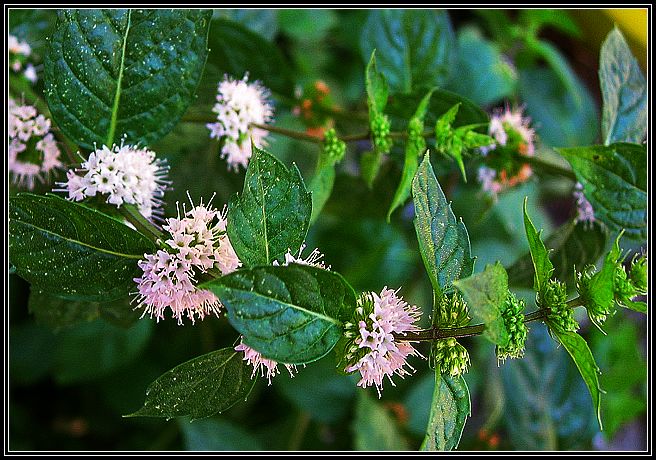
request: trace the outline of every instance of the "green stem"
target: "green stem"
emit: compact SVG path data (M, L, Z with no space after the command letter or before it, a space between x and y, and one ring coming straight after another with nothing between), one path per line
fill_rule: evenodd
M485 324L479 324L475 325L456 328L441 328L435 327L428 329L407 333L404 335L395 335L395 339L402 341L431 341L448 338L458 338L474 336L482 334L485 329ZM541 320L545 318L547 313L545 309L540 309L525 315L524 323ZM583 305L582 299L578 297L569 301L567 305L571 308Z
M134 205L126 204L118 208L120 212L125 218L129 222L141 233L153 241L156 245L163 240L164 234L151 222L142 215Z

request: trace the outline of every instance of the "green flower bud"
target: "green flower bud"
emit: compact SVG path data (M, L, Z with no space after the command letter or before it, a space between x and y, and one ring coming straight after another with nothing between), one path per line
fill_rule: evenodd
M423 136L424 124L422 120L418 117L414 117L410 119L408 127L408 143L414 144L415 151L421 154L425 151L426 147L426 142Z
M470 361L468 351L454 338L445 338L434 343L433 356L435 368L439 370L443 374L448 374L455 377L467 372Z
M505 347L497 346L496 350L497 358L503 361L508 358L523 358L525 345L528 333L528 329L524 322L524 316L525 304L523 300L518 299L513 293L510 292L503 306L502 316L509 338L508 344Z
M568 331L575 332L580 328L573 316L573 310L567 304L566 284L556 280L549 280L542 295L538 299L538 305L542 308L547 310L547 315L546 322L551 329L562 332Z
M323 146L323 154L327 158L334 164L339 162L343 159L346 149L346 144L338 137L335 128L330 128L332 129L327 130L324 137Z
M460 293L456 292L451 296L443 295L439 302L437 310L436 325L440 328L453 328L466 326L471 320L468 314L468 309L466 304Z
M598 295L599 291L595 292L594 280L601 275L596 272L596 267L593 265L586 265L582 272L577 273L576 280L577 290L592 322L599 327L603 324L608 317L615 313L613 298L606 298L606 296Z
M616 302L621 305L626 305L632 298L640 294L629 278L623 265L618 263L615 272L613 287Z
M377 150L386 153L391 149L393 141L390 136L391 127L391 123L388 117L383 114L377 114L371 122L371 126L370 126L373 137L374 144Z
M631 282L638 292L638 293L642 295L646 295L648 288L647 257L644 253L638 257L634 257L631 263L630 274L630 278Z

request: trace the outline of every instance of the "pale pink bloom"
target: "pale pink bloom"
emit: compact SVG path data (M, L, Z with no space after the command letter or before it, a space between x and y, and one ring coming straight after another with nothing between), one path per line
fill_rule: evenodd
M268 385L271 385L271 379L280 373L278 366L278 362L264 358L260 353L243 343L243 339L242 337L240 344L235 347L235 351L240 351L244 353L243 359L253 366L253 371L252 375L253 377L260 371L262 377L266 377L268 381ZM284 364L284 365L292 378L297 371L296 366L291 364Z
M38 113L35 107L27 105L18 105L11 97L8 102L8 170L14 182L18 185L30 189L34 188L36 181L43 182L56 169L61 168L62 164L59 158L60 152L54 137L50 131L50 121Z
M594 209L583 193L583 185L580 183L576 183L575 188L573 195L575 197L577 206L577 211L576 222L584 222L590 224L595 221Z
M163 203L162 198L170 183L165 179L169 169L165 161L156 158L155 152L142 148L121 144L115 145L111 148L105 146L90 153L87 159L75 170L69 170L67 174L67 182L57 183L61 188L53 190L67 193L70 200L79 201L97 194L106 195L107 202L119 207L123 204L135 204L144 217L151 218L155 215L161 215Z
M518 133L524 142L525 147L522 147L520 153L527 156L533 156L535 151L534 140L535 142L535 132L530 126L530 118L522 116L523 108L512 110L507 106L503 111L496 111L492 116L489 123L488 134L496 140L496 144L489 146L485 146L480 148L481 153L485 156L499 145L505 146L508 140L508 131L513 130Z
M184 205L182 215L178 206L178 217L168 218L162 228L169 234L165 242L168 246L168 250L159 250L155 255L147 254L138 264L143 271L142 277L134 279L138 286L138 308L145 308L142 317L148 314L151 318L164 319L167 308L171 310L172 315L181 325L185 316L194 323L196 318L202 319L211 314L218 316L222 306L218 298L210 291L197 289L195 285L197 273L203 273L210 269L218 268L223 275L234 271L241 265L225 233L226 223L226 207L220 212L209 204L205 204L201 203L187 211Z
M330 270L330 265L326 266L323 260L324 255L316 248L306 257L302 259L301 254L307 245L302 243L301 247L296 256L292 255L290 248L285 255L285 258L282 264L283 266L287 266L291 263L295 263L299 264L312 266L327 270ZM272 265L277 266L281 265L277 260L272 263Z
M217 122L207 124L211 138L223 139L223 146L221 152L221 157L226 159L229 169L238 170L240 166L246 168L252 153L251 139L258 146L266 145L265 138L269 132L255 127L250 124L265 124L271 121L273 116L273 107L268 99L270 92L258 82L248 84L248 74L241 80L234 80L227 76L218 86L217 101L212 110L217 114Z
M397 296L397 292L385 287L379 295L373 292L367 293L359 300L356 314L359 318L357 327L352 323L346 324L347 336L354 339L347 353L347 359L352 363L344 369L348 372L360 371L361 378L357 386L366 387L375 385L380 398L384 377L387 377L394 387L391 377L395 374L402 377L410 373L404 366L414 370L407 362L407 358L412 355L421 356L409 342L400 342L394 337L418 330L416 323L421 318L421 312L418 307L410 305L401 298Z

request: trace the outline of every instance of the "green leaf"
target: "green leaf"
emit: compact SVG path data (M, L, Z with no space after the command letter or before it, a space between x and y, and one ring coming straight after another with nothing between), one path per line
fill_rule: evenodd
M342 336L342 322L351 318L356 302L355 292L339 274L307 265L292 264L288 266L267 266L238 271L203 284L199 287L213 291L227 309L227 316L232 326L244 336L244 342L268 358L282 363L301 364L315 361L327 354Z
M503 393L492 392L484 397L487 399L502 400L503 417L508 439L513 449L528 451L543 451L588 450L592 448L592 439L598 432L596 418L585 385L574 364L560 346L552 339L543 324L532 327L527 339L525 354L523 359L507 360L504 365L497 369L496 357L492 365L495 372L500 372L503 384ZM488 385L484 385L484 391L493 389ZM527 302L535 297L530 293Z
M129 298L122 298L112 302L103 302L75 301L52 296L34 289L30 294L28 305L29 311L35 315L37 323L42 324L55 331L71 327L77 324L92 321L102 317L120 326L129 327L139 318L140 312L135 311L134 306L130 305Z
M447 87L456 93L465 95L474 102L482 106L486 106L511 96L514 91L517 81L517 75L515 69L507 62L503 58L498 45L484 38L478 30L472 27L466 27L459 30L458 35L458 46L457 65L452 69L453 74Z
M647 84L637 61L633 56L628 45L619 29L615 28L607 37L601 48L599 76L603 100L602 121L602 136L605 146L617 142L643 142L647 133L648 120L647 101Z
M179 365L163 374L148 386L143 407L125 417L133 417L137 416L170 418L174 417L191 416L191 421L211 416L226 410L238 402L245 400L254 386L256 379L251 379L252 369L243 359L243 355L228 347L202 355Z
M155 247L146 237L113 218L83 205L71 202L54 195L43 196L28 194L19 194L10 201L9 244L11 259L19 275L31 283L34 288L50 294L74 300L107 301L126 296L135 289L134 279L141 273L137 263L145 253L154 253Z
M577 77L573 76L574 91L568 91L560 76L553 69L545 68L528 68L519 70L519 79L518 90L520 99L526 104L526 110L541 141L550 146L573 146L592 144L598 136L599 118L596 104L590 92Z
M431 165L429 154L426 154L413 181L412 187L415 210L414 224L422 257L434 290L440 298L442 293L449 290L453 281L470 275L473 271L474 260L471 256L470 244L467 230L463 222L457 220L436 178Z
M199 420L193 423L181 418L178 422L181 430L184 442L184 446L187 451L259 451L264 450L257 438L240 426L233 422L218 418Z
M66 135L83 147L92 149L95 145L110 145L126 134L126 143L149 145L169 132L178 121L192 100L203 70L207 54L207 40L211 11L187 9L140 9L136 10L114 9L58 10L58 20L45 60L45 72L46 96L53 118Z
M425 149L420 151L417 143L409 139L406 145L403 170L400 181L387 214L387 221L389 222L392 214L396 208L402 205L407 200L411 193L412 183L417 170L419 157L423 154ZM422 126L428 107L434 89L426 94L419 104L412 119L420 120Z
M247 73L250 81L259 80L268 88L282 95L293 96L294 82L290 65L277 46L256 33L246 28L246 26L227 19L212 20L208 44L210 48L208 62L214 64L220 72L230 75L235 78L240 79Z
M372 121L376 114L382 114L386 107L388 95L388 85L384 74L378 71L376 64L375 49L372 50L370 59L366 69L366 81L367 103L369 110L369 116Z
M546 239L545 246L553 249L550 258L555 269L554 276L569 285L574 286L575 279L574 274L574 267L581 269L588 264L593 264L603 255L607 239L607 234L598 223L590 223L570 221L558 228ZM510 286L532 288L534 281L535 271L530 253L526 253L514 262L507 270Z
M314 223L320 214L325 204L331 195L335 179L335 167L333 163L329 161L320 163L311 180L308 188L312 198L312 212L310 220L310 224Z
M599 375L600 371L597 365L585 339L576 333L567 331L559 331L552 329L552 331L557 337L559 341L567 351L576 365L590 393L595 410L600 429L603 429L600 410L601 402L601 395L603 392L600 387L599 382Z
M380 9L371 11L362 31L360 43L363 59L368 59L373 49L377 49L379 69L386 75L390 88L394 92L402 92L409 93L418 88L440 85L447 81L451 64L454 35L447 11L402 9Z
M541 239L541 232L538 233L527 213L528 197L524 199L524 220L525 230L535 274L534 279L534 288L537 293L542 293L545 286L553 274L554 268L549 258L549 251L545 246Z
M503 266L498 262L493 265L486 265L484 271L453 282L454 286L462 292L473 320L485 324L484 336L493 343L503 347L507 345L509 338L502 315L502 309L508 295L508 276Z
M426 436L421 446L421 451L450 451L456 448L459 442L466 422L466 418L471 415L471 404L469 392L466 382L462 376L453 377L435 372L435 390L433 396L429 421Z
M602 408L604 415L604 434L607 439L613 439L615 433L628 423L644 413L647 407L647 363L641 347L637 345L643 340L644 334L640 330L640 325L627 320L623 315L618 315L607 320L606 325L612 333L612 340L600 334L595 334L590 337L590 346L594 356L598 356L598 365L605 370L600 376L600 382L606 390L602 403Z
M408 445L406 440L401 434L396 422L389 413L382 405L372 398L364 391L360 390L355 409L355 417L352 427L354 435L354 449L360 451L403 451L408 450Z
M138 359L151 338L154 327L153 321L144 320L138 322L128 329L112 325L102 320L98 320L93 322L80 324L73 328L59 333L54 353L54 374L56 381L60 384L72 384L100 379L119 369L126 367L132 362Z
M373 183L379 172L381 165L383 154L379 149L374 149L374 150L366 152L362 154L360 163L361 175L363 179L370 189L373 187Z
M619 143L606 146L596 146L556 149L569 162L576 175L578 181L582 183L585 196L590 202L594 210L595 218L603 222L613 230L626 229L626 236L635 239L647 239L647 155L646 146L626 143Z
M298 168L294 165L290 170L279 160L269 153L254 146L246 173L242 195L234 195L229 204L227 233L235 251L245 266L268 265L277 260L282 261L286 252L298 250L305 240L312 211L312 203L311 194L307 191Z

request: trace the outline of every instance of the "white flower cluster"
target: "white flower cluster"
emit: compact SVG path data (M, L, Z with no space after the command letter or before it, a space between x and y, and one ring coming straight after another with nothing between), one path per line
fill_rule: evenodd
M23 41L21 41L15 36L10 34L7 41L7 46L10 58L9 63L10 68L15 72L19 72L25 67L24 76L34 84L37 80L36 68L30 63L25 63L26 59L31 55L31 48L29 44Z
M82 162L81 167L67 172L67 182L57 183L63 188L54 190L67 192L70 200L79 201L97 194L107 195L107 202L118 207L125 203L137 205L140 213L149 219L154 214L161 214L162 197L169 183L165 180L168 168L163 160L156 159L155 153L147 149L142 149L132 146L114 145L111 149L105 146L92 152L86 161Z
M25 186L29 189L34 189L35 180L43 182L45 177L50 174L53 170L63 165L59 159L60 151L52 133L50 133L51 121L38 113L35 107L28 105L17 105L13 99L9 97L8 108L8 169L15 183L20 186Z
M210 137L224 140L220 156L226 159L229 169L238 170L240 166L246 168L252 153L251 141L260 146L265 145L264 139L269 132L252 126L253 123L262 125L271 121L273 114L273 108L268 99L269 91L258 82L249 83L247 74L242 80L234 80L228 77L219 83L216 103L212 109L217 115L217 122L206 125L210 132Z

